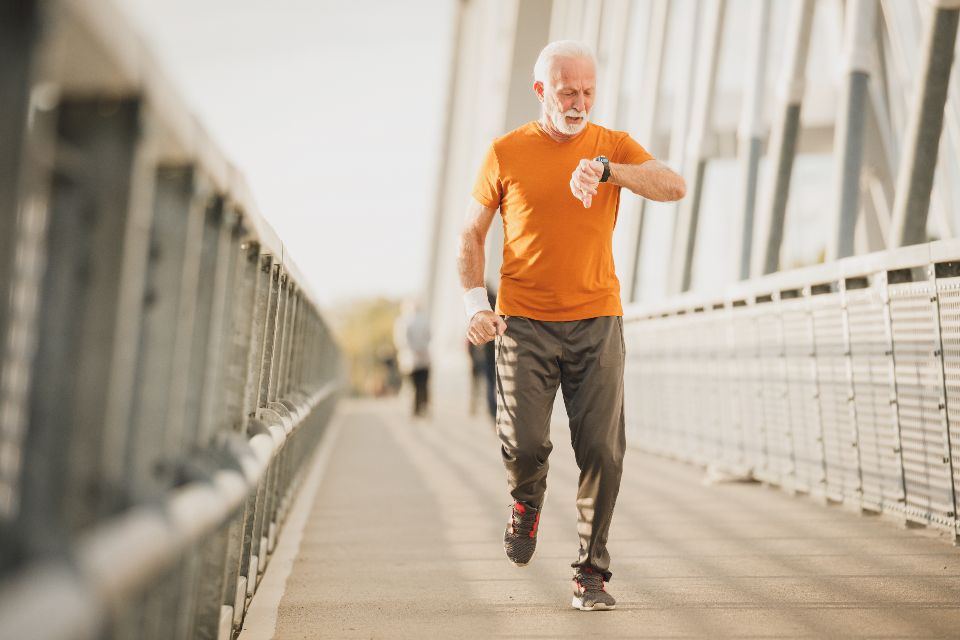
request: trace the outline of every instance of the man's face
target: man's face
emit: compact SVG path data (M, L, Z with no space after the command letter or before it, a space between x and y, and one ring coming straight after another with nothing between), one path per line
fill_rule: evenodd
M544 113L557 130L568 135L577 135L586 125L593 102L596 82L594 64L587 58L554 58L547 84L535 82L534 87L543 105Z

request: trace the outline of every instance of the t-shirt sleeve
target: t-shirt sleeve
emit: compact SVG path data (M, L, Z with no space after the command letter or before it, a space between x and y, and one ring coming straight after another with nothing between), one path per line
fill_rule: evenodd
M484 158L475 182L472 194L477 201L484 206L491 209L499 208L503 193L499 164L494 147L492 143Z
M614 156L610 158L610 161L619 164L641 164L649 160L654 159L652 155L629 135L629 134L625 134L615 151Z

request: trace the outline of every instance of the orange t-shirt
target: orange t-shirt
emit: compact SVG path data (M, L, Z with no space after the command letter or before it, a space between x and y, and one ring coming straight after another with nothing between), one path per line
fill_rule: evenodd
M620 187L608 182L601 185L588 210L572 193L569 185L572 174L581 159L606 155L611 163L638 164L653 159L651 155L625 132L613 131L592 123L579 135L565 143L552 140L534 120L495 140L486 154L473 190L473 197L486 208L500 209L504 231L504 251L497 305L497 314L549 321L563 321L622 315L619 284L614 267L612 240L620 198Z

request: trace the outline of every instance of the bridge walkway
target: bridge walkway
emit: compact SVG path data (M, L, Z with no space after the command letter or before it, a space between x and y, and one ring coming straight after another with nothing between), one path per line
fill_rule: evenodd
M902 638L956 637L960 628L960 552L931 531L905 530L879 516L862 516L755 483L706 484L701 469L630 449L611 538L614 578L608 586L619 600L617 611L587 614L568 608L570 567L577 548L574 502L576 471L565 425L554 419L554 449L538 550L530 566L518 570L504 558L500 540L509 505L495 436L488 420L468 417L446 397L430 419L410 420L405 399L341 402L312 483L307 481L279 547L277 559L271 564L247 618L241 640L312 638L582 638L727 637L782 638L867 637Z

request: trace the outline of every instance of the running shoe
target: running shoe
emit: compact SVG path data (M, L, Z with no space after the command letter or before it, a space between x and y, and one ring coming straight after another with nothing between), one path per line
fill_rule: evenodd
M504 549L509 560L516 566L526 566L535 552L537 530L540 517L540 510L518 501L513 505L504 535Z
M602 575L589 567L578 567L573 579L573 588L574 592L572 603L573 608L583 611L610 610L614 609L616 605L615 599L605 591L605 582Z

